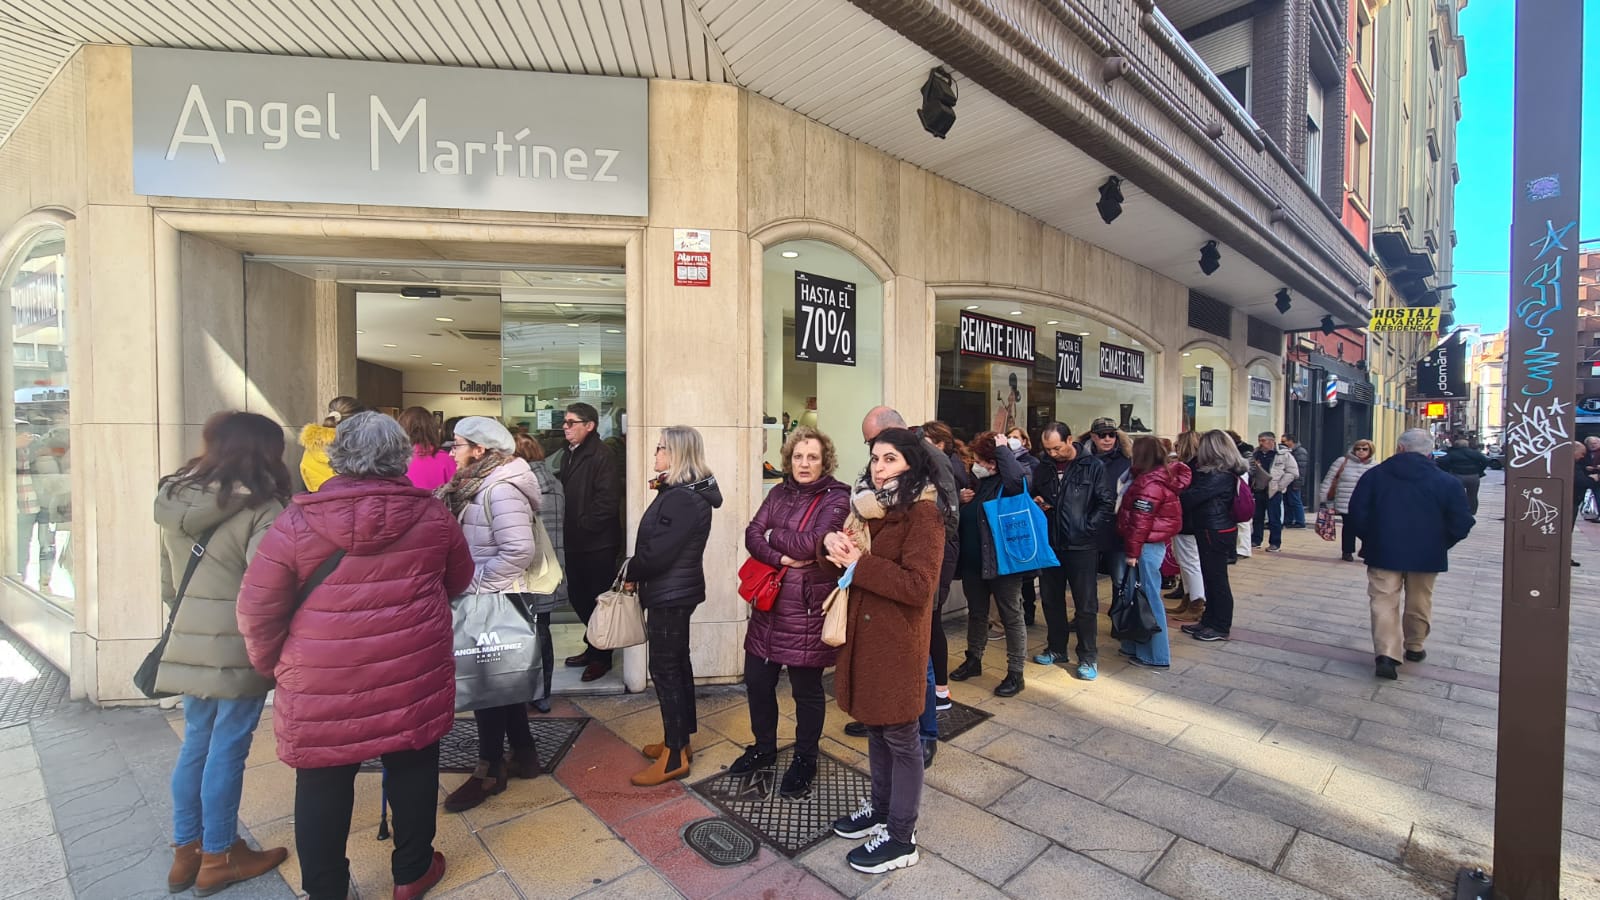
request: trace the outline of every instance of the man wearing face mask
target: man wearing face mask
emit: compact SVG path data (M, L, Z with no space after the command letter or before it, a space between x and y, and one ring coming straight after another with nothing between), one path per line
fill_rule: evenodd
M1121 432L1115 420L1108 417L1101 417L1094 420L1089 430L1089 436L1082 446L1103 463L1107 481L1111 486L1118 499L1131 479L1131 439ZM1105 527L1098 530L1096 537L1100 553L1099 568L1111 576L1113 589L1122 579L1126 566L1123 543L1115 527Z
M1114 529L1116 494L1113 482L1107 477L1105 464L1092 453L1079 451L1066 424L1054 421L1043 428L1041 440L1046 456L1041 465L1035 499L1048 514L1050 543L1062 565L1040 570L1041 601L1047 624L1046 650L1034 657L1036 664L1051 665L1066 661L1069 625L1065 600L1066 589L1071 586L1076 622L1078 666L1076 672L1078 678L1091 681L1097 677L1098 541L1101 531Z

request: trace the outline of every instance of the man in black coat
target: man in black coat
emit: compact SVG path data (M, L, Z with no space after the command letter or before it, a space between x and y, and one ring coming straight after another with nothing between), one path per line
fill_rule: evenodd
M1131 480L1130 440L1120 430L1116 421L1108 417L1099 417L1092 422L1087 439L1082 443L1081 448L1091 453L1104 464L1107 479L1118 498ZM1126 554L1121 537L1113 523L1110 527L1100 529L1097 535L1097 544L1101 555L1100 570L1110 574L1113 592L1120 583L1126 568Z
M1068 617L1064 600L1069 585L1074 601L1077 642L1077 677L1092 681L1097 677L1098 577L1099 541L1102 531L1114 528L1116 488L1100 458L1074 444L1069 427L1060 421L1045 425L1040 439L1046 455L1040 467L1035 499L1048 514L1050 542L1061 565L1040 571L1041 601L1047 624L1047 643L1044 651L1033 658L1036 663L1050 666L1067 660Z
M563 431L568 444L557 477L562 482L565 495L565 551L568 591L572 606L586 625L593 614L600 594L610 588L617 574L618 558L623 542L622 519L622 477L616 454L598 435L598 411L590 404L579 402L568 407L563 418ZM582 681L588 682L601 678L612 668L612 652L588 646L583 652L564 660L568 667L583 667Z

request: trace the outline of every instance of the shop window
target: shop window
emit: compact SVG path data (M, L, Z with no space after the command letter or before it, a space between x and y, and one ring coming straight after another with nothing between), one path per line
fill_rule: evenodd
M781 449L787 431L800 424L818 428L834 440L839 461L836 477L850 482L864 471L869 454L859 438L864 413L883 402L883 287L877 276L852 254L824 241L801 240L776 244L763 254L764 390L763 394L764 452L769 485L781 469Z
M1045 306L1001 300L971 299L938 301L935 340L938 375L938 417L951 426L957 437L967 441L980 432L1025 427L1037 449L1040 428L1053 420L1065 423L1076 436L1087 431L1094 419L1108 416L1129 434L1152 433L1155 420L1154 400L1155 352L1128 333L1088 317Z
M1184 412L1184 430L1195 430L1203 432L1215 429L1232 429L1231 410L1232 367L1222 356L1206 348L1197 346L1182 352L1181 360Z
M1255 363L1248 368L1247 421L1249 433L1245 438L1252 441L1263 431L1277 432L1278 410L1281 400L1277 394L1277 377L1272 368L1262 363Z
M23 248L5 276L13 349L4 396L9 398L15 430L15 473L3 495L11 512L6 573L30 588L66 606L75 597L71 575L73 506L69 479L72 460L69 425L67 275L64 231L52 228L40 233Z

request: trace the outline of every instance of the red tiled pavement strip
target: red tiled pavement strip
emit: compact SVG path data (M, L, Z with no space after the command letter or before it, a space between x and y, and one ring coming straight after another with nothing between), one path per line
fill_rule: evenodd
M837 891L763 844L754 860L734 868L711 865L683 842L680 831L691 821L721 814L677 781L649 789L632 786L630 777L650 764L637 749L625 742L596 718L585 729L555 774L557 780L597 817L620 836L650 866L687 897L838 898ZM704 777L707 773L696 772L690 777Z

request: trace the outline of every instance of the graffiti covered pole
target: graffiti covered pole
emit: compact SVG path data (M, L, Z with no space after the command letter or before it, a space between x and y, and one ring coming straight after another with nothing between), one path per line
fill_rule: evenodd
M1506 497L1494 847L1493 896L1521 900L1559 897L1570 598L1570 552L1574 516L1573 478L1577 271L1582 64L1583 0L1517 0L1510 312L1506 383Z

